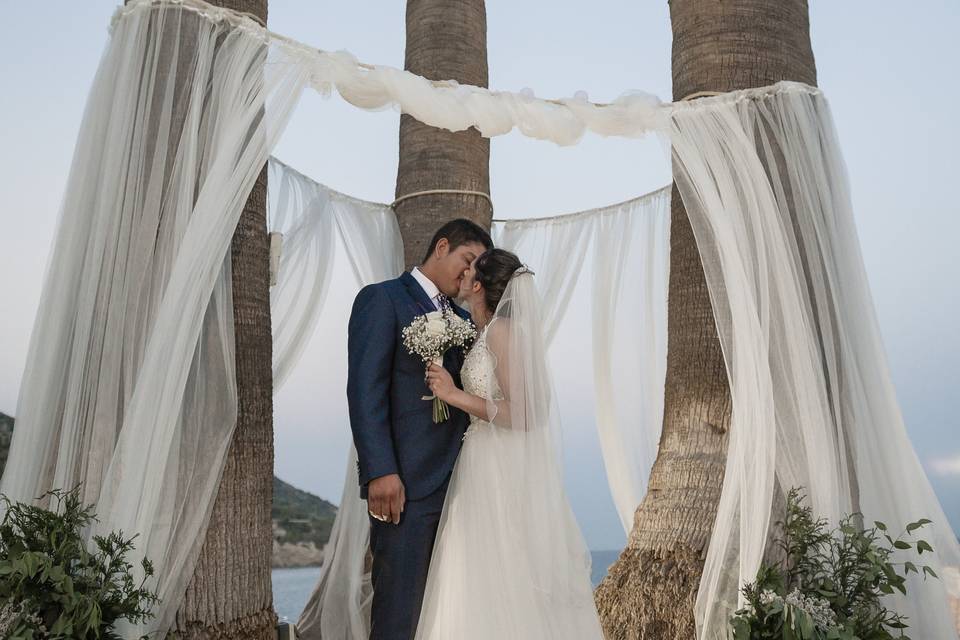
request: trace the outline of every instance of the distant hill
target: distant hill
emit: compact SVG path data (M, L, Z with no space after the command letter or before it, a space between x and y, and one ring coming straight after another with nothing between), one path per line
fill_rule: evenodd
M322 550L329 536L337 510L336 506L316 496L273 477L273 506L272 513L274 537L273 558L274 565L283 567L319 565L322 560ZM5 467L15 422L13 417L0 412L0 475Z
M336 506L308 492L298 489L274 476L273 487L274 500L272 512L275 544L274 561L275 566L299 566L320 563L322 550L328 539L337 510ZM281 551L292 544L302 548L297 550L296 558L278 558L278 543Z
M272 517L287 529L287 541L312 541L319 546L325 544L329 537L331 528L338 508L329 502L310 493L296 488L274 476L273 481L273 502Z

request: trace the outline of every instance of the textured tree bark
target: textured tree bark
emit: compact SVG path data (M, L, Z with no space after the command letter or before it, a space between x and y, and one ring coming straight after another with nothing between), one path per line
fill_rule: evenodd
M201 554L177 617L175 633L177 637L194 640L273 639L277 618L273 608L271 568L272 540L273 411L272 398L272 342L269 297L269 243L266 224L266 200L267 174L263 168L244 208L232 241L231 256L235 333L238 410L236 430L226 463ZM267 0L213 0L213 4L249 13L267 22Z
M668 356L663 429L657 458L651 472L648 491L637 510L627 546L595 593L607 639L689 640L695 637L693 608L722 485L731 412L731 402L726 372L702 267L693 233L676 187L673 192L668 317ZM816 84L816 73L809 35L809 14L806 0L670 0L673 35L672 71L675 100L700 91L727 91L768 85L784 79Z
M406 12L406 40L405 69L433 80L455 80L462 83L485 87L488 83L485 0L408 0ZM451 189L477 191L489 194L489 141L473 129L455 133L428 126L407 115L401 115L396 198L415 192L437 189ZM421 262L436 229L449 220L460 217L468 218L489 229L492 218L492 207L487 199L477 195L438 194L415 197L398 203L395 208L404 243L405 263L408 268Z

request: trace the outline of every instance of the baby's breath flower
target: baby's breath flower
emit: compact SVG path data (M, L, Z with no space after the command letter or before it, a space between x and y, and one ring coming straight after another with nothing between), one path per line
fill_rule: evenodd
M825 629L834 625L836 621L835 614L830 605L829 601L813 596L804 596L798 589L794 589L784 600L789 605L805 611L813 619L815 626Z
M451 309L444 312L436 311L418 316L401 332L404 344L410 354L420 357L427 367L431 363L442 365L443 357L447 350L454 347L467 347L475 338L477 333L473 323L458 316ZM445 402L431 396L426 398L434 401L434 422L441 422L449 418L449 410Z

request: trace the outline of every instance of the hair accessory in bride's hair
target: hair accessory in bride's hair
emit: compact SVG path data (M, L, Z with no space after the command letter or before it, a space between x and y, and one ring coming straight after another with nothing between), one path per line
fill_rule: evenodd
M536 274L527 265L523 265L516 269L511 276L511 278L524 274L528 274L532 276Z

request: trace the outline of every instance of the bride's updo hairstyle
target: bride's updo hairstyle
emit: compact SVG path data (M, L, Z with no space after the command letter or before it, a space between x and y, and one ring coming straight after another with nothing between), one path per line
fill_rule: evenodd
M503 249L495 248L486 251L478 257L474 266L475 270L475 278L485 289L485 303L490 313L495 313L498 305L514 272L523 266L516 255Z

